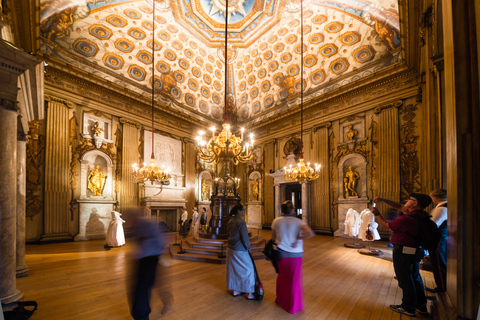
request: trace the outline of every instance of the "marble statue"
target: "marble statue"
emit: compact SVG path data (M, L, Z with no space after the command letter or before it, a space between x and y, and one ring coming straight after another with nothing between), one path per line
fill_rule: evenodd
M99 165L95 165L95 169L91 172L90 173L87 179L88 179L88 184L87 188L91 191L94 196L102 196L103 189L104 189L107 176L105 176L101 170Z

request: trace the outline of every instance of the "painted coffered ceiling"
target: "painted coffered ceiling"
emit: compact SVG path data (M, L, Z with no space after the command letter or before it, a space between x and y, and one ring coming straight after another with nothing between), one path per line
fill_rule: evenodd
M225 0L164 0L155 2L155 23L153 24L152 0L79 0L73 1L47 0L41 2L41 32L43 52L142 94L150 95L152 80L152 50L155 56L155 87L161 94L158 100L182 112L200 114L211 120L223 120L225 87L228 93L230 117L238 122L257 121L297 104L301 85L301 51L300 2L289 0L237 0L229 2L228 19L228 85L225 86L224 48L225 44ZM340 86L360 79L401 60L398 6L397 0L303 0L304 68L304 100L312 99Z

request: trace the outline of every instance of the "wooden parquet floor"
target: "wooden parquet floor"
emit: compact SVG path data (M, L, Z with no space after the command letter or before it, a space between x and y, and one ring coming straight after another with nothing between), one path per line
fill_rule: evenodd
M382 250L384 255L377 257L358 254L357 250L344 247L344 243L352 241L348 239L324 236L316 236L304 242L303 278L306 310L291 316L275 303L275 293L276 273L268 260L257 260L256 264L265 289L264 301L246 301L245 296L233 297L225 286L226 265L221 265L170 259L168 254L163 255L164 263L170 266L160 268L162 275L158 288L168 289L173 295L174 301L165 316L160 316L163 304L158 294L152 294L152 319L304 319L409 319L409 317L392 312L388 305L401 303L401 292L395 280L390 251L387 247L387 243L379 241L373 243L372 248ZM103 249L103 241L95 241L40 245L28 245L26 249L26 261L31 276L17 279L17 288L25 294L25 300L36 300L39 306L31 320L91 320L115 320L130 319L126 289L131 255L135 251L127 238L127 245L109 250ZM430 287L434 287L431 272L422 271L423 281ZM271 231L261 230L260 235L269 240ZM172 244L174 234L169 234Z

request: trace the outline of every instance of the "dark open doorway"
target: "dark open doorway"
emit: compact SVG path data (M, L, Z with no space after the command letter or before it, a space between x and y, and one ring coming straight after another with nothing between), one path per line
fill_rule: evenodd
M291 200L296 209L296 214L298 218L302 219L302 195L301 184L297 183L293 183L291 184L287 184L285 187L285 199L287 200Z

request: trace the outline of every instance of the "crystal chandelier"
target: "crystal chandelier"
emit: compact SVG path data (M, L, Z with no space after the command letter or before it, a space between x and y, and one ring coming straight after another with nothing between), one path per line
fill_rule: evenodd
M147 167L146 163L144 163L142 168L139 168L137 164L133 164L133 175L136 179L146 181L150 181L153 186L154 181L162 183L168 182L171 178L168 170L164 170L156 165L155 161L154 150L154 96L155 90L154 86L155 80L155 56L154 47L155 49L154 40L155 37L154 32L154 28L153 26L152 37L153 40L152 45L152 150L150 163ZM153 2L153 16L152 25L155 26L155 0Z
M197 139L197 152L199 157L204 161L210 163L218 163L220 159L231 160L237 166L240 162L244 163L254 158L253 148L254 146L253 134L250 134L250 143L244 141L244 128L241 128L241 136L240 138L236 136L230 131L230 127L228 115L227 92L228 92L228 66L227 49L228 19L228 0L227 0L225 6L226 6L225 19L225 92L225 106L223 128L219 135L215 136L216 127L211 127L212 137L208 141L204 141L203 138L204 132L200 131Z
M312 168L309 163L305 164L304 160L303 151L303 93L304 89L303 72L303 53L304 49L303 40L303 0L300 1L301 9L301 72L301 92L300 90L301 98L301 129L300 136L301 140L300 149L300 158L298 164L294 168L291 164L288 168L286 167L284 168L285 174L285 179L288 181L297 181L301 183L305 181L310 181L319 178L321 165L315 163L314 167Z

